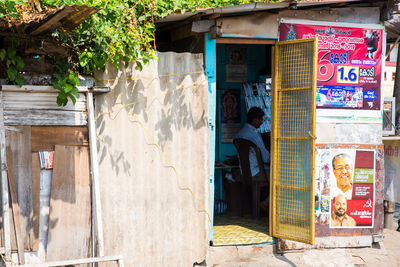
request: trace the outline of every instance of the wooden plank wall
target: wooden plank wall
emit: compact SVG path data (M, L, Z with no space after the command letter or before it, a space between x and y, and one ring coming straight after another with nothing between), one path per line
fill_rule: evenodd
M46 261L69 260L89 257L91 249L91 201L89 171L89 152L87 147L61 146L55 145L55 154L50 204L49 227Z
M11 197L13 221L14 221L13 226L15 233L15 238L17 243L18 259L18 263L22 265L25 264L24 245L24 241L22 235L21 229L20 210L20 206L18 202L17 189L14 172L13 156L11 155L13 154L10 146L7 146L6 150L7 160L7 170L9 190Z
M77 236L82 237L72 250L72 259L83 253L85 257L90 256L91 212L88 151L88 131L87 126L78 126L74 127L66 126L8 126L6 133L6 144L11 147L14 169L18 204L20 209L21 235L25 251L37 251L40 259L45 260L46 246L48 237L48 231L50 192L52 188L51 182L53 170L41 170L38 151L54 151L57 145L67 146L68 161L57 159L61 163L54 186L56 187L54 198L58 199L57 194L63 194L64 190L57 181L63 180L66 173L73 185L77 180L76 186L84 184L85 192L83 196L74 194L83 191L79 188L64 204L79 209L83 207L84 211L80 210L72 215L54 207L57 201L53 202L52 228L49 232L49 236L52 236L50 250L52 254L50 258L59 260L68 258L59 257L61 252L65 254L58 244L71 243L65 239L66 233L58 222L62 222L65 216L72 219L75 215L84 220L82 229L79 221L76 225L83 234L79 235L71 234L75 241ZM17 247L15 237L14 222L11 217L12 250L16 253ZM62 168L70 164L77 173L69 176ZM85 212L88 216L82 216ZM67 155L63 154L64 160ZM83 231L84 227L88 231ZM59 229L63 230L56 233Z
M32 152L45 151L54 151L56 144L60 145L75 146L88 146L88 128L85 126L74 127L56 126L32 126L32 140L31 138L32 146Z
M20 209L21 233L25 250L32 251L33 225L32 198L32 188L31 165L31 130L30 126L19 126L12 130L6 130L6 144L11 147L12 155L12 160L14 164L15 181L18 199L18 202Z

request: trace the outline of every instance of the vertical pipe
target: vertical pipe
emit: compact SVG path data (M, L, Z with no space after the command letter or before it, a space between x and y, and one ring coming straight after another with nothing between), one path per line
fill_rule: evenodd
M92 179L92 196L94 196L91 201L94 201L94 209L92 209L92 219L95 218L95 223L96 227L95 229L97 240L97 244L98 254L99 258L104 256L103 233L101 210L100 188L99 183L98 157L97 152L96 139L97 141L96 135L95 122L94 117L93 96L92 92L88 90L87 97L88 120L89 136L90 158L91 173Z

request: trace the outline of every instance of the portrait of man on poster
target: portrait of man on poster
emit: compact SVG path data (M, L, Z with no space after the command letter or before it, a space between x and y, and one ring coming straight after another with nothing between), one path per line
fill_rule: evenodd
M347 214L347 200L345 196L341 194L340 194L333 198L333 204L332 206L333 210L331 216L331 227L354 227L356 226L356 222L352 217Z
M341 153L333 157L332 162L332 168L335 179L331 185L331 196L336 196L340 194L345 196L347 200L352 198L353 184L353 169L352 165L351 158L347 153Z

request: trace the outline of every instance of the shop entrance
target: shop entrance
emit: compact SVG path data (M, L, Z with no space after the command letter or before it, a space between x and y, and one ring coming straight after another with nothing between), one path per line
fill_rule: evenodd
M313 203L313 181L315 121L315 84L316 63L314 59L316 47L314 42L306 41L285 42L289 46L277 45L277 59L273 58L275 40L239 39L220 38L215 41L216 66L215 85L215 151L215 163L213 172L211 204L214 212L211 233L211 243L216 246L233 245L274 244L273 236L311 243L314 236ZM261 187L256 200L252 196L254 192L249 185L245 185L241 177L237 149L232 142L238 132L246 121L246 113L253 106L258 106L265 112L264 122L259 129L271 158L270 170L265 169L272 174L271 183ZM276 92L272 92L272 80L274 72L277 78L275 86ZM305 237L301 236L295 231L305 231ZM272 111L274 101L279 104ZM293 70L293 62L297 64Z
M269 233L269 208L268 204L269 186L260 186L258 201L258 213L255 217L253 213L255 203L253 198L251 185L244 183L239 166L238 152L233 143L234 138L246 122L246 113L253 106L259 106L265 113L264 122L259 130L263 137L265 146L270 152L271 113L272 51L274 40L262 40L221 38L216 40L216 101L215 176L214 212L212 245L239 245L262 244L272 244L274 240Z

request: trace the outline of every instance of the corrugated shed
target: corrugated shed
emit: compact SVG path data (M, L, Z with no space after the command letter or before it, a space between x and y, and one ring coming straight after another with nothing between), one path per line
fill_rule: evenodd
M57 104L57 91L47 86L39 86L33 87L25 86L21 88L14 85L2 85L3 93L4 115L4 121L6 125L57 125L80 126L87 125L86 99L86 95L80 92L80 97L74 106L70 100L67 105L63 107L59 107ZM32 88L36 88L37 92L31 92ZM38 88L42 88L41 92Z
M203 54L195 54L159 53L159 61L153 61L140 72L133 66L116 70L110 65L106 72L97 76L97 84L111 87L111 93L96 96L96 124L98 139L100 183L101 190L105 251L105 255L123 255L126 266L193 266L193 262L201 262L205 259L209 238L209 162L208 91L207 79L203 71Z

